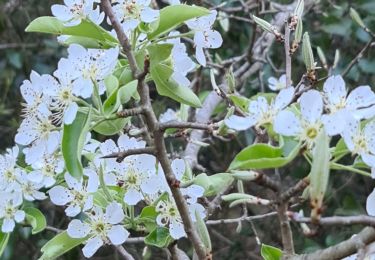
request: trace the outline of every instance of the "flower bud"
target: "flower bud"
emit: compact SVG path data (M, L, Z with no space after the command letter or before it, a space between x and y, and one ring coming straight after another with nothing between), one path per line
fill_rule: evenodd
M351 8L350 9L350 15L354 22L355 22L362 28L366 28L366 26L358 13L355 9Z
M314 58L312 50L309 36L308 32L305 32L303 36L303 43L302 47L303 59L307 69L307 71L311 71L315 70Z

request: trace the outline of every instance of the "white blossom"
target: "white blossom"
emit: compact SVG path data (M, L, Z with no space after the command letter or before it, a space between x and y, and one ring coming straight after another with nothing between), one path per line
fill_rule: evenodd
M64 5L60 5L58 4L52 5L51 10L53 15L58 19L63 22L65 26L74 26L80 24L83 19L89 19L96 24L100 24L104 18L104 13L101 13L98 5L95 9L94 4L95 2L99 3L101 1L95 0L64 0Z
M127 32L134 29L142 22L147 23L151 23L155 21L159 18L159 10L154 10L149 7L151 0L117 0L112 2L117 3L117 4L113 6L114 13L122 25L124 31Z
M6 154L2 155L0 155L0 190L10 192L20 188L17 180L17 178L23 171L22 169L17 166L17 160L19 152L19 148L16 146L11 149L7 149Z
M350 113L354 117L359 120L364 118L367 119L375 115L375 95L369 86L360 86L356 88L348 94L343 78L339 75L329 77L325 82L323 88L325 101L329 114L323 115L322 120L324 124L327 134L332 135L340 134L345 129L345 120L346 114Z
M1 231L5 233L8 233L13 231L15 226L15 222L19 223L23 221L25 218L25 212L19 209L22 204L22 194L17 192L9 193L11 192L1 192L0 194L1 198L0 203L0 219L2 219L2 224Z
M323 101L321 95L318 91L314 90L310 90L302 95L299 101L302 115L298 116L290 110L284 110L279 112L276 117L274 121L274 131L282 135L287 136L295 136L298 140L306 143L308 148L312 148L315 140L318 135L322 126L321 118L323 110Z
M363 129L361 129L360 122L354 118L350 115L347 115L344 123L346 126L342 133L342 136L348 149L352 152L353 155L357 154L361 156L361 158L364 162L366 164L371 167L375 167L375 121L370 121L372 122L367 123Z
M180 119L178 117L178 112L175 111L175 110L168 108L166 111L159 116L159 121L160 123L164 123L172 121L180 121Z
M222 45L223 40L219 32L213 29L212 28L217 16L217 11L212 10L210 14L206 16L199 17L188 21L186 23L190 29L191 29L195 32L194 36L194 40L196 51L196 59L202 66L206 66L206 58L204 52L204 48L209 48L213 49L218 48Z
M278 91L287 87L286 84L286 75L284 74L280 76L279 79L278 79L274 77L270 77L268 80L268 85L270 89L274 91Z
M39 200L43 200L47 198L45 194L39 190L43 187L43 183L39 183L33 182L29 180L26 173L23 173L17 176L17 180L19 185L19 191L21 191L23 196L25 200L30 201Z
M187 53L185 44L181 43L179 38L171 38L165 42L173 44L173 46L171 54L172 60L173 72L171 76L173 80L177 82L180 86L189 87L190 85L190 80L185 76L194 69L195 65ZM179 35L179 32L174 31L169 34L170 37L175 37Z
M158 215L156 219L157 224L162 227L167 226L169 227L170 234L172 238L177 239L178 239L187 235L186 234L184 230L184 226L175 203L169 200L165 201L161 200L162 201L159 201L156 207L156 211Z
M121 223L124 218L124 213L120 203L113 202L107 206L104 214L100 207L95 206L91 213L87 213L88 217L83 223L81 220L75 219L70 222L67 231L68 235L73 238L80 238L89 237L85 245L82 250L85 257L92 257L100 247L105 244L121 245L125 242L129 235L129 233Z
M93 207L93 197L92 193L97 191L99 183L98 177L95 172L85 170L84 172L88 177L88 181L84 185L82 177L79 181L68 173L64 175L66 183L69 187L65 187L60 185L56 186L49 190L49 195L52 202L53 203L60 206L69 205L65 210L67 216L73 217L77 215L82 211L87 211Z
M26 163L31 164L42 158L45 153L53 153L57 149L60 142L60 133L52 123L49 116L44 116L40 115L37 117L25 118L21 124L15 137L15 141L20 145L29 146L23 150L26 158L25 159Z
M22 108L23 117L27 118L34 117L38 116L40 114L43 116L49 116L49 108L50 98L43 93L44 88L48 87L52 83L53 85L54 78L49 75L40 75L36 72L32 71L30 75L30 80L24 80L22 85L20 86L20 90L25 103L22 103L23 109Z
M245 130L253 126L258 127L265 124L273 123L275 116L291 102L293 98L294 94L294 87L290 87L284 89L280 91L274 100L269 104L266 98L260 95L256 100L250 102L248 109L248 116L242 117L235 115L231 116L225 120L225 124L230 128L237 130Z

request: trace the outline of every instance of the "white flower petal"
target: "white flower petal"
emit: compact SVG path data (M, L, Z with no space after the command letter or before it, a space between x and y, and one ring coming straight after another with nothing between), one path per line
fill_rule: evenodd
M75 204L72 204L68 206L65 210L66 215L70 217L74 217L78 215L81 211L81 207Z
M129 237L129 233L123 226L119 225L115 225L111 227L112 228L108 231L107 235L113 245L120 245L124 243L127 239Z
M77 104L78 103L73 102L69 104L69 105L65 111L64 116L64 123L68 125L72 123L73 122L75 118L79 108Z
M183 224L177 221L173 220L171 221L169 228L171 237L177 240L177 239L181 239L179 238L186 236L186 233L185 233Z
M25 212L21 210L17 210L14 215L14 218L17 223L19 223L23 221L24 221L25 217Z
M299 134L302 130L301 124L300 121L293 112L285 110L279 112L275 118L274 121L274 131L282 135L287 136L295 136Z
M135 205L140 201L144 198L143 197L142 194L138 191L134 189L130 189L125 193L124 198L124 202L128 204L129 205Z
M97 251L104 243L101 239L100 237L93 237L88 240L86 244L83 248L82 251L85 257L89 258L93 256Z
M288 105L289 105L292 100L294 96L295 90L293 87L287 87L289 88L282 89L276 97L274 103L274 108L278 110L280 110L284 108Z
M367 107L371 105L375 104L375 95L374 93L369 86L360 86L356 88L348 95L347 100L347 107L350 109L357 109L363 107Z
M301 111L302 117L310 123L314 123L320 120L323 110L323 100L319 92L315 90L311 90L307 92L306 92L301 96L300 101Z
M235 115L232 115L224 121L227 126L232 129L239 131L245 130L253 126L256 122L250 117L243 117Z
M81 238L85 237L89 234L90 230L90 226L86 223L84 223L81 221L77 219L73 219L69 224L67 230L68 235L73 238Z
M372 193L368 196L366 203L366 208L368 215L373 216L375 216L375 188Z
M7 219L3 219L2 230L3 233L9 233L13 231L15 226L15 221L13 219L9 219L5 218Z
M115 202L111 202L106 208L105 217L108 223L113 224L117 224L121 222L124 218L125 217L121 204Z
M51 189L48 191L51 200L53 204L61 206L65 205L71 201L72 201L74 197L72 193L67 189L64 187L60 186L56 186Z
M203 48L200 46L196 46L196 58L199 63L204 67L206 66L206 59Z
M345 83L341 75L336 75L338 76L332 76L327 79L324 84L323 89L324 92L328 100L329 104L337 104L339 103L346 98L347 92L345 87Z

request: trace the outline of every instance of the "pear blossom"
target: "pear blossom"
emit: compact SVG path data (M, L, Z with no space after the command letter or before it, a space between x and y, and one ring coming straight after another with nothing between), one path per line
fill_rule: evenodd
M53 15L58 19L63 22L64 26L74 26L80 24L83 19L89 19L96 24L100 24L104 18L104 13L101 13L98 5L95 9L93 4L101 2L97 0L64 0L64 5L60 5L58 4L52 5L51 10Z
M228 118L224 121L226 125L230 128L240 131L245 130L253 126L258 127L265 124L273 123L275 116L291 102L294 96L294 91L295 91L293 87L282 89L278 94L273 101L269 104L266 98L260 95L256 100L250 102L248 109L248 116L244 117L233 115Z
M56 186L49 190L49 195L52 202L53 203L60 206L69 205L65 210L67 216L73 217L77 215L82 211L87 211L93 207L93 197L92 193L97 191L99 184L99 179L95 172L89 170L85 170L84 173L89 178L86 184L83 183L83 179L78 180L76 179L68 173L65 173L64 177L68 187L65 187L60 185Z
M151 4L151 0L115 0L114 3L117 3L113 6L113 10L115 15L122 25L124 31L127 32L134 29L142 22L147 23L151 23L155 21L159 18L159 10L153 10L149 5Z
M120 204L112 201L106 208L105 214L100 207L94 206L91 212L86 213L88 217L83 223L81 220L75 219L69 223L67 231L68 235L73 238L81 238L88 237L86 244L82 249L84 256L88 258L93 256L100 247L105 244L121 245L127 240L129 233L121 223L125 216L122 208Z
M51 84L54 80L53 76L47 75L40 75L36 72L32 71L30 75L30 80L24 80L20 88L21 94L26 103L22 103L23 108L22 111L25 118L35 117L39 114L45 116L49 114L49 110L48 106L50 102L50 98L44 94L43 90Z
M369 86L360 86L356 88L348 94L344 81L341 75L329 77L325 82L323 88L326 107L330 113L323 115L322 119L327 133L332 136L341 133L345 127L345 117L348 112L357 119L367 119L375 115L375 94Z
M172 60L173 72L171 76L173 80L177 82L180 86L189 87L190 85L190 80L185 76L194 69L195 65L187 53L185 44L181 43L179 38L176 37L168 40L165 42L173 44L173 47L171 52ZM174 37L179 35L179 32L174 31L169 34L169 36Z
M19 209L19 208L22 204L22 194L18 192L1 192L0 209L0 219L2 219L2 224L1 231L4 233L9 233L13 231L15 226L15 222L19 223L23 221L25 218L25 213L24 211Z
M194 40L196 51L196 59L202 66L206 66L206 58L204 52L204 48L209 48L213 49L218 48L222 45L223 41L222 37L219 32L213 29L212 28L217 16L217 11L212 10L209 15L196 18L190 20L186 22L187 26L195 32L194 36Z
M186 234L184 230L184 226L183 224L177 208L174 202L167 200L166 201L160 200L156 206L156 211L158 214L156 221L157 224L162 227L168 226L169 228L170 234L172 238L177 239L178 239L187 235Z
M280 76L279 79L278 79L274 77L270 77L268 80L268 85L270 89L274 91L278 91L287 87L286 84L286 75L284 74Z
M15 137L16 143L25 146L29 145L29 147L24 149L23 152L26 158L25 159L26 163L31 164L35 162L41 158L45 153L53 153L57 148L60 143L60 133L52 123L48 115L44 116L40 115L38 117L28 118L24 119L21 124Z
M301 109L301 114L302 115L298 116L291 111L287 110L280 111L275 118L273 127L275 132L285 136L295 136L298 140L306 143L308 148L312 148L314 143L315 139L318 135L322 126L321 118L323 110L323 100L320 93L315 90L311 90L301 95L299 102Z
M23 171L22 169L17 166L17 160L19 152L19 148L16 146L11 149L7 149L6 154L2 155L0 155L0 190L10 192L20 188L17 180L17 178Z
M352 153L353 155L357 154L360 155L364 163L371 167L375 167L375 121L370 121L372 122L367 123L362 130L360 126L360 122L350 115L346 115L346 127L341 134L347 147Z
M26 173L23 173L19 175L18 174L17 179L19 188L18 191L21 191L23 196L25 200L30 201L39 200L43 200L47 198L47 197L43 192L39 191L43 186L43 183L39 183L33 182L29 180Z
M42 158L31 165L33 170L27 174L27 179L32 182L41 183L44 187L48 188L55 184L56 180L56 175L62 173L64 169L64 160L61 154L55 152L52 154L44 154Z

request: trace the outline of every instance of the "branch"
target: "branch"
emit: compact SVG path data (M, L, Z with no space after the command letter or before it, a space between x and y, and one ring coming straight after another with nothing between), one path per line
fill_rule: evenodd
M358 216L338 216L326 217L319 219L317 225L328 226L337 225L341 226L346 225L353 225L357 224L371 226L375 227L375 217L364 215L360 215ZM301 223L313 223L315 224L313 220L311 218L305 217L301 217L296 213L291 214L291 219L296 222Z
M255 180L256 183L260 185L268 188L274 191L274 192L278 192L280 188L279 185L279 183L273 180L269 177L263 173L260 173L259 178L258 176Z
M341 74L343 77L348 74L353 66L360 61L360 60L363 56L366 51L371 47L374 42L375 42L373 36L366 44L363 48L356 56L347 66Z
M285 53L286 69L286 87L292 86L291 85L291 63L290 44L290 32L291 32L288 21L286 21L285 26L285 32L284 49Z
M208 225L212 225L229 224L238 224L239 222L246 221L256 220L263 219L269 217L278 215L277 214L277 212L271 212L265 214L253 216L243 216L238 218L228 219L210 220L206 221L206 224Z
M288 258L294 260L306 260L327 259L341 259L345 257L353 254L357 252L357 250L361 248L365 245L367 245L375 241L375 229L371 227L367 227L358 234L349 239L338 244L334 246L321 250L316 251L310 254L305 254Z
M281 231L282 240L283 248L287 256L289 255L293 255L295 253L294 250L293 235L291 229L288 214L287 216L288 203L283 202L277 206L277 209L278 215Z
M145 148L141 148L131 149L115 153L114 153L100 157L103 159L113 158L117 158L117 160L115 160L119 163L122 162L125 158L132 155L145 154L150 154L154 155L155 153L155 148L153 147L143 147Z
M120 117L124 118L125 117L133 116L142 114L144 110L145 109L141 106L142 107L138 107L127 109L125 109L117 113L117 116Z
M302 191L309 185L310 181L306 176L305 178L301 180L294 186L290 188L284 192L280 195L280 200L281 202L285 202L289 201L292 197L296 195L300 192Z
M122 255L124 259L129 260L134 260L133 256L128 253L123 246L119 245L121 246L117 246L115 247L118 252Z
M121 25L117 18L116 17L113 11L110 0L101 0L101 4L105 14L107 15L110 21L112 26L116 33L119 41L126 56L127 56L130 68L132 72L134 78L136 78L139 73L139 71L135 57L132 51L131 45L128 38L123 30Z
M187 122L171 121L173 122L160 123L159 128L161 131L165 131L167 129L173 128L186 129L190 128L191 129L198 129L207 131L211 133L212 131L213 133L214 128L216 128L218 127L214 124L197 123L193 122Z

